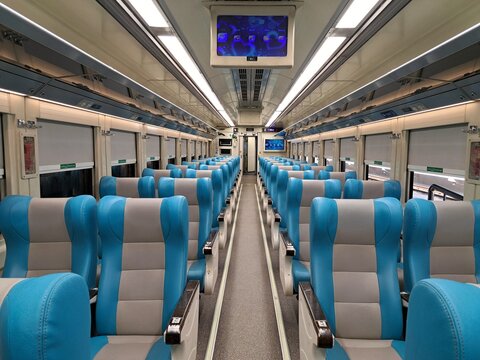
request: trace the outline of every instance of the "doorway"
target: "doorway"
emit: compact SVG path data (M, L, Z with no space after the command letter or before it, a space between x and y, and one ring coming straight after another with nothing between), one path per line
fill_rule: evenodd
M252 174L256 173L257 169L257 157L258 151L257 136L253 135L249 136L244 136L243 147L243 173L248 174Z

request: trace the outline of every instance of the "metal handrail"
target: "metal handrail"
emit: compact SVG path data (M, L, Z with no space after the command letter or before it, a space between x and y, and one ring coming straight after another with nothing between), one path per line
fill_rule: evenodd
M433 200L434 196L434 191L437 191L443 193L443 201L445 201L447 196L457 201L463 201L464 198L463 195L457 193L448 189L437 184L433 184L429 187L428 192L428 200Z

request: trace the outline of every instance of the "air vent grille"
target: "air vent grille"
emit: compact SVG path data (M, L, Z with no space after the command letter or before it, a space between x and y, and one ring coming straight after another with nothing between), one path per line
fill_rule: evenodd
M234 69L232 72L236 87L239 104L239 108L261 108L261 104L270 72L270 70L264 69Z

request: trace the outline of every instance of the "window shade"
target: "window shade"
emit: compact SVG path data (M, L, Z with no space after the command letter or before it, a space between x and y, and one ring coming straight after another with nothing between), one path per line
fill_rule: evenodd
M147 157L160 157L160 137L155 135L148 135L146 146L147 146Z
M357 142L353 141L353 137L348 137L350 138L342 138L340 141L340 158L345 159L343 158L348 158L352 160L355 160L356 156L356 143Z
M167 143L167 154L169 159L171 158L175 158L175 144L176 142L174 138L168 138L166 139Z
M324 157L327 158L333 158L333 140L325 140L324 149Z
M186 139L182 139L181 142L181 157L186 157L187 155L187 141Z
M135 133L116 130L112 130L113 135L111 138L111 155L112 161L125 160L136 160L136 150Z
M316 141L312 143L313 145L313 156L315 157L319 155L319 143L320 142Z
M365 137L365 161L379 161L389 163L391 162L392 140L390 138L390 134L385 134L369 135Z

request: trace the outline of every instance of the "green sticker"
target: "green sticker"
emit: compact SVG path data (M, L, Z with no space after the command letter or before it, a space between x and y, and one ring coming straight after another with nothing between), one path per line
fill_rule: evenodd
M381 161L374 161L374 165L383 165L383 162Z
M121 164L126 163L126 159L121 159L123 160L118 160L118 163Z
M60 164L60 169L65 169L76 168L76 163L68 163L64 164Z
M350 159L351 158L347 157L346 156L345 161L350 161Z
M155 160L155 157L153 156L148 159L150 160Z
M437 167L431 167L427 166L427 170L428 172L443 173L443 168Z

